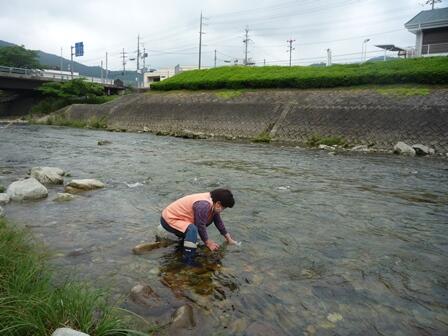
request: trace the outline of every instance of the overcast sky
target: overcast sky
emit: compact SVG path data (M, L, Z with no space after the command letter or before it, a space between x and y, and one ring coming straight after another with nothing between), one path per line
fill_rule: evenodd
M286 65L289 61L287 39L295 40L292 54L293 64L303 65L325 61L327 47L332 50L333 62L353 62L361 58L362 42L368 38L367 49L368 57L384 55L374 44L394 44L401 47L414 46L416 36L404 29L404 24L422 10L430 9L425 0L250 0L243 1L239 0L121 0L0 0L0 40L24 45L29 49L37 49L59 55L62 46L64 57L70 59L70 45L80 41L84 42L85 55L75 60L87 65L98 65L105 60L105 53L109 52L109 69L122 69L120 53L124 48L130 58L135 57L137 48L137 35L141 36L141 46L150 54L145 63L152 68L172 67L177 64L186 65L198 65L199 20L201 11L205 17L204 26L202 62L203 66L214 66L214 49L217 50L217 65L224 65L226 60L244 59L244 31L248 26L249 36L248 54L257 65ZM127 60L126 69L136 69L136 62ZM435 7L448 7L448 0L444 0Z

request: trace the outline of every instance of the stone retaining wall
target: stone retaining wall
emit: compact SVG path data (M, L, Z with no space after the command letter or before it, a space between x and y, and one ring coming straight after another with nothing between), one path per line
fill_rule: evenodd
M284 141L304 142L313 135L326 136L340 136L354 144L373 144L380 148L390 148L399 140L410 144L419 143L433 146L437 151L448 152L448 88L433 88L428 95L403 96L392 94L382 94L373 89L277 90L260 90L242 93L229 98L223 98L218 92L154 92L129 95L112 102L100 105L73 105L63 111L68 119L87 119L93 116L106 118L109 128L125 129L133 131L148 130L155 132L195 132L209 135L253 138L264 132L268 132L272 138Z

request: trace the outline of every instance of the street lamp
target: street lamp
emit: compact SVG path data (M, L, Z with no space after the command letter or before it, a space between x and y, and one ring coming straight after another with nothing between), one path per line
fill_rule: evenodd
M366 56L366 44L371 40L369 39L365 39L362 44L362 48L361 63L365 62Z

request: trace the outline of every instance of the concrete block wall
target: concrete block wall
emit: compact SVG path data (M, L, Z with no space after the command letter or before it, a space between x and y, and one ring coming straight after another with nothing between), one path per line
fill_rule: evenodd
M243 93L232 98L221 98L216 92L188 92L146 93L130 95L102 105L74 105L66 109L66 117L74 119L84 119L93 116L106 118L109 127L136 131L148 129L154 132L181 132L186 131L197 132L218 136L232 136L252 138L263 132L269 132L274 139L285 141L304 142L313 135L324 136L340 136L355 144L373 144L381 148L390 148L398 141L404 141L410 144L419 143L433 146L436 150L448 152L448 88L433 88L428 95L416 96L384 95L373 89L278 90L261 90Z

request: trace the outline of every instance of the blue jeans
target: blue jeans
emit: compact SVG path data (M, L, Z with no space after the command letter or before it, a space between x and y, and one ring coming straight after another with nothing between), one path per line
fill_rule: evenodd
M163 228L169 232L170 232L174 234L178 237L183 239L183 245L184 247L195 248L197 247L197 241L198 231L196 225L192 224L189 225L184 233L172 227L165 221L163 217L161 217L160 221Z

